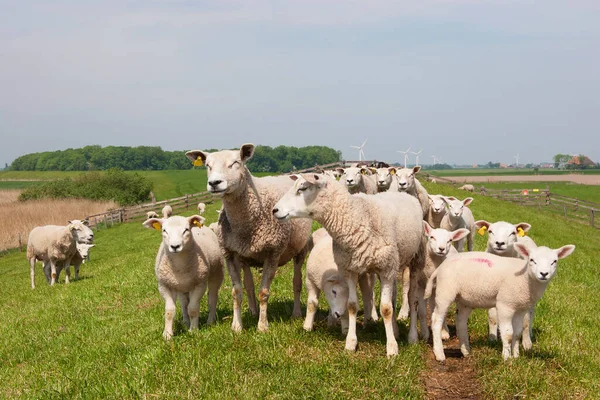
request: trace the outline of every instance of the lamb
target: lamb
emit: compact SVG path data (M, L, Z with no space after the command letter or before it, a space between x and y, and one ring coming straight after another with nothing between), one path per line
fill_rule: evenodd
M66 226L47 225L33 228L29 235L27 247L27 258L30 264L30 276L32 289L35 289L35 279L34 277L36 261L42 261L45 267L49 263L51 277L50 282L50 286L55 284L57 276L56 268L58 263L62 262L66 265L70 265L71 260L75 254L76 250L76 243L92 243L94 235L92 230L86 226L87 221L73 220Z
M198 210L198 214L202 216L205 211L206 207L206 204L202 202L199 202L197 206Z
M227 150L211 153L196 150L187 152L186 156L195 162L206 164L208 177L207 190L217 196L222 198L223 210L219 217L219 236L232 282L233 312L232 331L241 331L242 327L241 310L242 296L240 273L244 269L244 281L247 290L251 312L256 312L256 303L254 295L254 287L249 266L262 267L261 287L259 294L260 309L258 325L258 331L268 331L267 307L271 284L277 268L294 258L294 306L292 316L301 317L300 298L302 286L302 265L309 249L309 242L312 224L309 219L297 220L290 223L282 223L273 217L272 208L277 201L290 187L292 183L287 176L257 178L252 176L245 163L253 156L255 147L253 144L243 144L240 150Z
M456 326L462 354L467 356L470 351L467 328L468 317L474 308L497 308L503 347L502 354L504 359L519 357L519 341L523 328L523 317L541 298L549 282L556 275L557 261L570 255L575 249L575 245L565 245L558 249L551 249L547 247L537 247L531 248L524 244L517 243L513 246L524 259L502 257L484 252L476 252L462 253L449 258L441 264L428 281L425 295L426 299L431 295L434 282L437 280L435 307L432 318L433 350L437 361L444 361L445 357L441 336L441 330L448 308L452 302L457 301L457 317Z
M65 283L68 284L70 281L70 266L73 265L75 272L75 279L78 280L79 278L79 271L81 264L85 262L86 259L89 255L89 250L96 245L92 244L76 243L76 248L77 250L74 255L66 269L65 273L66 273ZM60 273L65 267L62 261L56 264L56 281L60 280L59 279ZM51 274L50 267L47 263L44 267L44 272L46 279L50 284L51 278Z
M223 262L217 236L209 229L202 226L204 218L196 214L190 217L174 216L164 219L153 218L147 220L142 224L147 228L162 231L162 240L157 253L155 264L155 272L157 279L159 292L165 301L165 324L163 334L165 340L171 339L173 335L173 322L176 311L176 302L178 298L181 306L184 322L191 331L198 328L198 324L200 302L208 286L208 302L209 312L207 324L213 324L216 320L216 308L218 297L218 292L223 280Z
M441 228L451 231L461 228L469 229L470 233L466 238L468 251L473 251L475 221L471 210L467 207L473 200L473 198L468 197L461 201L453 197L442 197L448 207L447 211L441 222ZM463 252L465 239L461 239L453 244L457 248L458 252Z
M427 217L429 209L429 204L430 204L427 191L416 178L416 174L420 171L421 167L419 165L412 168L402 168L397 171L397 179L398 191L405 192L416 197L421 205L424 219Z
M373 176L368 168L363 166L364 167L337 168L337 172L341 174L340 181L344 183L348 191L352 194L358 193L375 194L378 192L377 185Z
M162 210L162 213L163 219L166 219L172 216L173 215L173 211L171 206L169 205L165 205Z
M273 212L277 219L312 218L323 226L331 236L334 260L345 277L349 288L347 310L349 317L349 327L346 339L346 350L355 351L357 346L356 321L358 306L356 287L359 274L370 273L377 273L381 282L381 296L380 311L384 321L387 339L386 352L388 357L398 354L398 347L395 337L398 332L392 300L392 294L396 276L407 264L416 269L423 269L425 244L422 238L423 230L421 209L417 199L404 193L386 192L373 195L358 194L352 195L339 183L319 174L290 175L295 182L293 186L275 205ZM409 334L409 342L416 342L416 307ZM418 305L415 289L413 296L411 304ZM411 307L411 318L414 311Z
M396 179L396 175L397 169L394 167L390 167L386 168L379 168L375 169L376 179L378 192L383 192L387 191L391 189L394 190L398 190L396 185L394 185Z
M458 188L460 190L465 190L470 192L474 192L475 188L474 189L474 185L470 184L466 184Z
M154 211L149 211L145 214L147 215L147 219L154 218L158 218L158 214Z
M441 222L443 218L446 213L446 204L443 199L444 196L440 195L429 195L430 206L427 218L428 223L434 228L441 228Z
M488 238L486 252L500 256L515 258L521 257L513 245L518 242L525 244L531 247L537 247L533 241L524 234L532 228L530 224L523 222L517 224L513 224L502 221L491 223L484 220L475 221L475 227L482 236L488 231ZM533 308L524 316L523 326L524 330L522 343L525 349L529 350L532 345L531 339L532 333L532 323L534 310ZM497 312L495 308L488 309L489 341L496 341L498 332L498 323Z

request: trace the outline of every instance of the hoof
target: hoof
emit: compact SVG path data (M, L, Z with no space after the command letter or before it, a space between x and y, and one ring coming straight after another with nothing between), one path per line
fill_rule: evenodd
M347 339L346 342L345 349L348 351L352 351L352 352L356 351L357 343L357 339Z
M231 329L234 332L240 332L242 331L242 327L241 323L237 322L233 321L235 322L232 322Z
M398 355L398 344L395 342L391 343L388 343L386 347L387 355L388 358Z
M162 337L163 335L163 339L168 341L172 339L173 334L166 331L164 331Z

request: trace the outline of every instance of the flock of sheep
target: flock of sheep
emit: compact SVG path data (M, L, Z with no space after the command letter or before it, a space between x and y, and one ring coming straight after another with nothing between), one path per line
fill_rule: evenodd
M198 328L199 303L208 288L209 324L216 321L216 304L226 264L232 283L233 310L232 331L242 330L241 306L245 287L250 313L258 316L258 331L268 331L267 309L271 283L278 267L294 260L294 317L301 317L302 264L308 254L306 266L307 307L304 329L312 330L320 293L324 293L329 306L328 326L340 320L342 332L346 334L346 349L354 351L357 345L356 322L359 307L357 285L362 293L365 322L378 320L374 291L375 281L379 278L381 291L379 311L385 325L387 357L398 354L398 319L410 318L408 341L415 344L419 339L428 340L430 334L427 307L429 301L434 354L437 360L445 360L442 340L449 337L445 320L449 305L457 303L456 327L462 354L470 354L466 322L473 308L489 309L490 340L496 340L499 327L504 359L518 357L521 334L525 350L531 348L531 326L534 308L556 271L557 261L571 254L576 246L566 245L556 250L536 245L525 233L532 227L526 223L476 221L468 206L473 200L428 194L416 177L420 168L370 168L361 166L309 174L256 178L244 166L254 153L254 144L245 144L238 150L227 150L210 153L197 150L185 153L194 163L207 165L208 191L223 200L218 222L205 228L203 216L174 216L168 205L163 210L163 219L151 212L143 225L161 232L163 238L154 263L159 292L165 301L165 322L163 337L169 340L173 335L173 323L179 299L185 324L192 330ZM32 284L35 260L43 260L47 278L52 285L63 267L69 277L69 265L79 265L71 261L79 243L90 245L94 234L80 221L71 221L67 227L39 227L32 231L28 247ZM486 252L472 252L475 232L488 236ZM262 269L257 305L251 266ZM396 317L397 280L401 282L402 306ZM311 234L312 219L324 227ZM201 203L198 212L202 214L205 206Z

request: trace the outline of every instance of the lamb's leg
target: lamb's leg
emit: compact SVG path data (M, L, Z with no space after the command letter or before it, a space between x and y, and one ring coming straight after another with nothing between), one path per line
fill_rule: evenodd
M461 353L466 357L470 354L470 347L468 335L468 319L472 311L472 308L467 307L457 302L457 308L456 325L457 335L459 340Z
M344 336L345 335L348 333L349 327L349 315L347 311L342 315L341 320L341 332Z
M373 315L374 307L374 301L373 303L374 295L374 280L370 273L365 273L358 276L358 281L362 296L364 309L364 325L371 321L376 321L378 318L376 310Z
M273 255L264 262L261 281L261 288L258 295L259 301L259 312L258 331L265 332L268 330L268 320L267 316L268 300L270 293L270 286L275 275L276 270L279 257L279 255Z
M188 314L190 318L190 331L193 330L198 329L199 323L199 315L200 301L206 291L207 287L207 282L202 282L197 286L189 293L190 297L189 298L190 300L188 306Z
M347 308L348 318L348 332L346 338L346 342L345 349L351 351L355 351L357 346L356 324L356 320L358 308L358 301L356 289L358 278L357 274L348 272L346 275L346 279L349 287Z
M82 263L76 263L75 265L74 263L75 279L75 280L79 280L79 272L81 264ZM85 261L84 259L83 261Z
M509 309L508 307L502 306L497 305L496 309L497 309L498 320L503 347L502 353L504 360L506 360L511 357L511 348L513 341L513 323L514 311Z
M532 327L534 312L535 308L531 308L524 316L523 321L523 330L522 343L525 351L529 351L532 347Z
M426 343L429 339L430 335L429 331L429 327L427 323L427 303L424 299L424 287L419 286L418 301L418 314L420 329L420 336Z
M48 262L44 262L43 264L43 268L44 274L48 284L50 283L51 279L50 265Z
M299 252L294 258L294 273L293 280L294 302L292 317L297 318L301 318L302 316L301 305L300 298L302 290L302 267L305 259L308 252L308 245L306 245L304 249Z
M528 315L528 311L524 312L519 312L515 313L512 320L513 332L513 336L511 346L512 344L512 358L519 358L519 348L520 338L523 331L524 319L525 315Z
M316 313L318 309L318 298L321 291L314 284L307 282L307 289L308 293L307 304L307 310L305 319L303 327L306 331L312 331L313 327L314 319ZM330 325L331 315L331 311L328 320L328 325Z
M65 284L71 283L70 282L70 273L71 275L70 266L70 260L68 264L64 264L66 265L65 272ZM57 282L60 274L60 270L61 269L57 270Z
M469 252L472 251L473 251L474 239L474 234L473 230L471 230L467 237L467 247Z
M435 305L435 288L429 300L429 307L431 325L433 322L433 312ZM443 325L441 335L442 340L446 340L450 338L448 324L447 326L447 321L445 318Z
M232 283L233 314L233 318L231 326L232 331L236 332L240 332L242 329L241 305L243 298L243 292L241 280L241 263L233 257L226 260L228 270Z
M398 320L404 320L408 318L410 311L409 299L410 283L410 271L409 267L405 267L402 272L402 303L401 308L398 314Z
M248 301L249 308L251 315L255 316L258 314L258 310L256 301L255 288L251 268L247 265L243 265L243 275L244 285Z
M30 267L30 273L31 285L32 289L35 289L35 269L36 257L34 256L29 259ZM44 266L44 272L46 267L45 268L46 263ZM47 279L49 279L48 276L49 275L46 275Z
M493 342L497 341L498 329L498 317L496 308L490 308L488 311L488 319L489 331L488 340Z
M393 305L391 300L392 296L393 286L395 283L395 279L389 279L381 278L381 295L380 312L383 319L385 328L387 341L386 348L387 357L398 355L398 345L395 336L395 331L393 325L397 323L395 319Z
M170 340L173 335L173 321L175 316L176 310L176 304L177 294L165 287L159 284L159 292L165 300L165 324L163 334L163 338L166 340Z
M418 334L417 325L418 315L419 301L418 280L416 274L411 274L410 281L410 286L408 294L409 298L410 310L410 318L408 340L408 344L414 344L418 342Z
M190 302L189 293L178 292L178 296L179 302L181 307L183 320L184 325L189 329L190 329L190 319L188 310L189 302Z
M51 286L55 284L57 276L56 269L56 261L52 259L50 259L51 280L50 284Z
M208 282L208 308L209 312L207 322L208 326L212 324L217 320L216 311L218 300L218 292L222 284L224 277L224 275L222 267L219 267L216 271L211 271Z
M440 361L444 361L445 357L442 339L441 335L442 327L444 323L448 309L453 300L449 300L436 296L435 303L435 307L432 316L432 322L433 348L434 353L436 360Z

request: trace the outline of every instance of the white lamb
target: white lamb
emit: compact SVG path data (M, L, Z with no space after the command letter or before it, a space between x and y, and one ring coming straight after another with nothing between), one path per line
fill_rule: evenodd
M71 260L77 251L76 247L76 243L81 243L92 244L94 236L93 231L86 225L87 221L73 220L66 226L49 225L33 228L29 236L27 247L27 258L30 264L30 268L31 288L35 289L35 265L36 261L41 261L44 265L44 269L48 264L50 267L50 286L56 282L57 274L56 270L57 264L61 262L66 265L70 265Z
M197 204L198 213L199 215L203 215L203 212L204 214L206 208L206 204L202 202L201 202Z
M465 190L470 192L474 192L475 188L474 189L474 185L470 184L466 184L458 188L460 190Z
M170 217L173 215L173 211L171 206L169 205L165 205L162 210L162 215L164 220L165 219Z
M344 183L349 193L354 194L358 193L375 194L378 192L377 185L374 177L368 167L361 167L337 168L338 173L342 174L340 178L340 182Z
M149 211L145 214L147 214L147 219L154 218L158 218L158 214L154 211Z
M163 334L164 339L171 339L173 335L173 322L176 311L176 302L178 298L181 306L184 322L191 331L198 328L200 301L208 286L208 302L209 312L207 324L213 324L216 320L216 308L218 297L218 292L223 280L223 262L218 240L214 232L203 226L204 218L198 215L189 217L173 216L167 219L154 218L146 220L143 224L146 228L155 229L162 233L162 241L158 250L155 265L155 271L158 282L158 289L165 302L165 324Z
M446 213L446 203L445 203L442 195L429 195L430 204L429 211L427 219L428 223L434 228L440 228L442 219Z
M343 185L320 174L304 174L290 176L295 182L292 188L278 201L273 210L274 215L279 219L296 218L312 218L323 226L332 237L334 259L347 281L349 292L347 307L349 318L349 327L346 339L346 350L354 351L357 345L356 320L358 301L356 288L359 274L376 273L381 280L381 296L380 311L384 321L387 341L386 350L388 357L398 354L398 347L395 337L398 333L392 301L392 294L396 276L407 264L416 269L422 269L424 262L425 242L423 238L422 211L417 199L404 193L387 192L370 195L361 194L351 195ZM408 337L411 343L417 341L416 310L411 309L411 330ZM415 289L414 304L418 306Z
M89 255L89 250L96 245L92 244L76 243L76 248L77 250L74 255L66 269L65 274L66 272L65 282L67 285L70 281L70 265L74 266L75 274L75 279L78 280L79 278L79 270L81 265ZM47 263L44 267L44 272L46 279L50 284L51 278L51 272L50 267ZM60 273L64 267L63 261L56 264L56 281L60 280L59 279Z
M484 252L476 252L462 253L449 258L441 264L428 281L425 297L429 297L432 293L433 283L437 280L435 307L432 318L433 350L437 361L444 361L445 357L441 335L442 326L448 309L452 302L456 301L457 309L456 327L462 354L466 356L470 353L467 326L468 318L474 308L497 308L503 347L502 355L505 360L511 357L519 357L519 341L523 328L523 317L541 298L549 282L556 275L557 261L570 255L575 249L575 245L567 245L555 250L545 247L530 248L525 244L515 243L514 248L525 259L502 257Z
M473 251L474 235L475 223L473 215L471 211L467 206L473 201L473 198L468 197L461 201L453 197L443 197L448 209L441 222L441 228L451 231L462 228L467 228L470 232L466 238L468 251ZM463 252L465 239L461 239L453 244L457 248L458 252Z

